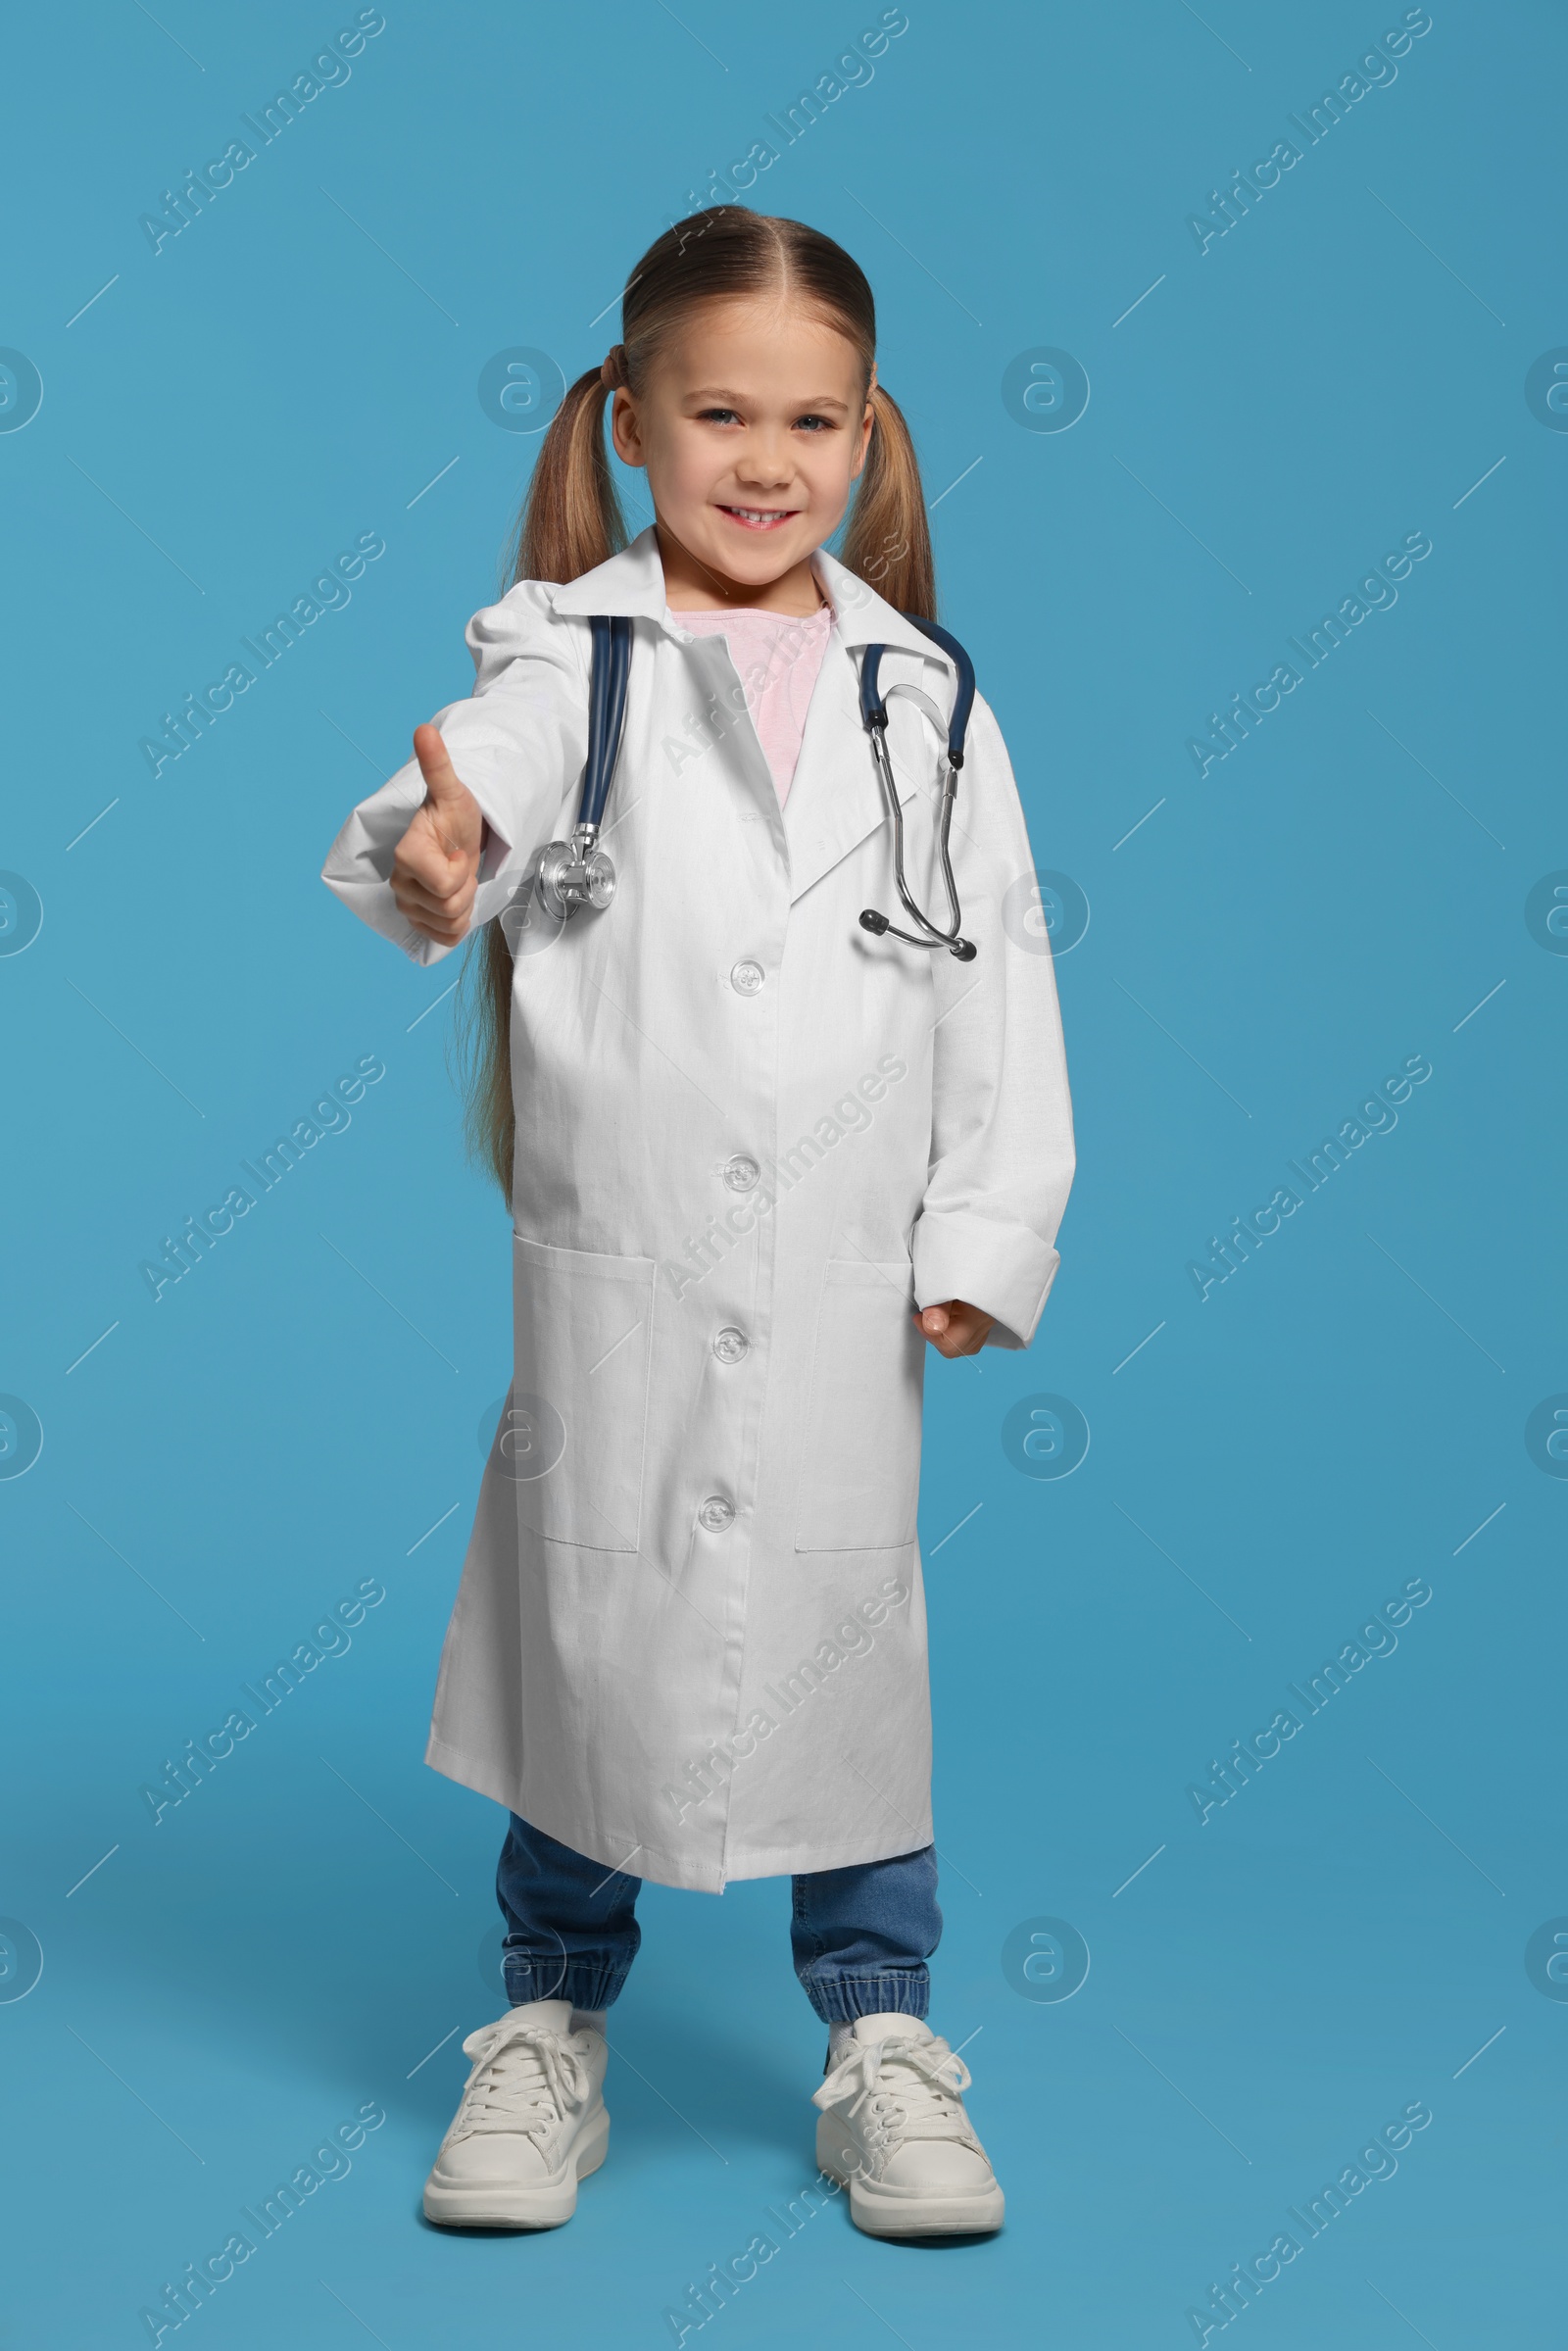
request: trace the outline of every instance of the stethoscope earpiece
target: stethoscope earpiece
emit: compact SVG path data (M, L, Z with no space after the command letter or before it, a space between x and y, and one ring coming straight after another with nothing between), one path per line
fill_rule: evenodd
M942 933L931 937L917 937L891 924L889 918L876 909L866 908L861 911L858 921L863 929L876 936L890 935L912 946L929 949L944 945L956 959L967 962L976 958L977 949L974 943L960 937L956 939Z
M946 948L958 961L974 960L977 947L959 936L960 906L951 860L949 839L958 772L963 762L966 730L975 691L974 668L959 642L936 624L912 614L904 615L947 653L956 668L957 684L949 729L938 827L938 850L951 914L951 926L945 931L925 914L907 888L904 864L903 816L886 742L887 709L878 678L885 646L875 643L864 647L859 685L860 708L893 831L895 878L900 900L917 928L917 934L900 929L875 909L864 909L858 918L862 928L877 936L890 935L906 944L929 950Z

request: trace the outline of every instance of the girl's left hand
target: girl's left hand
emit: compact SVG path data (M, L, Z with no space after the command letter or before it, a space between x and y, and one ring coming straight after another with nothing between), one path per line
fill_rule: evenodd
M915 1314L915 1320L924 1337L947 1358L979 1353L994 1323L995 1317L964 1301L956 1299L943 1304L934 1304Z

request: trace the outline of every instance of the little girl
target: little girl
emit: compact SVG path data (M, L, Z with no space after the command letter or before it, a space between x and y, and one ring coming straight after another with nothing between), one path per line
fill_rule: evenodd
M424 964L477 932L482 1051L470 1123L514 1217L514 1370L442 1658L427 1760L512 1813L498 1876L509 2011L463 2043L474 2067L423 2194L432 2222L512 2229L559 2226L607 2149L605 2023L637 1949L640 1880L719 1893L730 1879L792 1875L794 1968L829 2036L815 2148L862 2230L893 2237L995 2230L1004 2199L961 2102L969 2069L924 2022L941 1921L932 1837L926 1632L916 1522L924 1357L1030 1345L1052 1283L1074 1153L1058 1011L1027 830L995 716L974 700L951 841L967 957L861 925L861 910L893 907L893 828L858 698L867 648L875 648L911 894L938 906L937 793L959 666L916 622L936 612L927 519L908 429L877 376L871 289L845 251L803 223L718 206L661 235L626 283L621 343L570 387L542 444L520 527L514 586L468 624L476 691L415 731L416 758L348 818L322 876L352 909ZM603 838L618 875L612 902L550 918L536 890L540 850L571 834L587 752L595 615L630 621L629 687ZM606 397L615 453L646 472L654 524L627 546L603 436ZM840 562L824 553L858 484Z

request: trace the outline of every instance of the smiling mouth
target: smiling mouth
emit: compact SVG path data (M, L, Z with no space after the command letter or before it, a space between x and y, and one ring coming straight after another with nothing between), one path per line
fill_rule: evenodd
M796 510L780 510L744 507L720 504L717 510L744 528L760 532L776 528L792 517Z

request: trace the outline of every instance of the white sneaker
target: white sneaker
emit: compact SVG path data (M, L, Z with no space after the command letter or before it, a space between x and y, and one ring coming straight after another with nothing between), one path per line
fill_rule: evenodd
M857 2020L853 2041L812 2097L823 2113L816 2131L819 2170L850 2185L851 2218L863 2231L880 2237L992 2232L1003 2227L1004 2198L959 2095L972 2080L964 2061L919 2019L889 2012Z
M458 2112L443 2140L422 2195L427 2220L451 2226L531 2229L555 2228L572 2217L579 2180L602 2165L608 2148L609 2119L601 2094L608 2053L604 2036L588 2028L570 2034L571 2002L547 1998L512 2008L504 2017L468 2035L461 2046L474 2062Z

